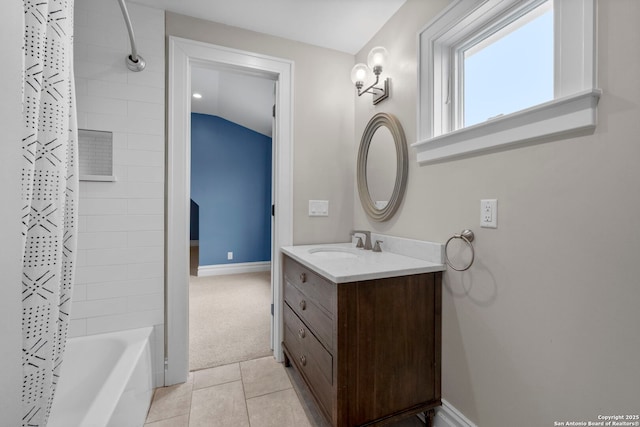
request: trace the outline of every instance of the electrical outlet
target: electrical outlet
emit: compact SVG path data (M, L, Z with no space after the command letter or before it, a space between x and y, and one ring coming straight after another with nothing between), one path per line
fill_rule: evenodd
M481 209L480 226L484 228L497 228L497 199L482 199L481 202Z
M233 252L228 252L227 254L227 258L228 260L232 260L233 258Z

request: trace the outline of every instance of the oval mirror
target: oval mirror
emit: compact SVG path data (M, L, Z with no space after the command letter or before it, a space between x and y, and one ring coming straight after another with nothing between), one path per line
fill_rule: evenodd
M376 209L384 209L387 205L392 196L397 172L397 158L395 144L393 136L387 127L381 126L376 131L372 137L369 147L366 164L366 178L369 194Z
M402 200L404 194L408 172L407 151L405 136L401 125L395 116L385 113L378 113L372 117L364 130L359 149L357 163L357 173L358 191L363 208L372 219L379 222L389 220L397 210Z

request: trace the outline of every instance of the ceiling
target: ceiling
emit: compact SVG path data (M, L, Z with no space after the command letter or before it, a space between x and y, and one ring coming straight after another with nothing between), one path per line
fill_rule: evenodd
M406 0L132 0L133 2L178 13L285 38L354 54L358 52L379 30L396 11L404 4Z
M395 12L404 4L406 0L130 0L133 2L207 20L349 53L355 55L380 29ZM274 82L268 79L203 68L194 68L192 72L192 92L201 93L203 97L198 100L192 98L192 112L215 115L271 137Z
M203 97L199 99L192 98L191 108L193 112L217 116L265 135L272 136L272 109L274 102L274 81L266 78L193 66L191 76L192 93L199 93Z

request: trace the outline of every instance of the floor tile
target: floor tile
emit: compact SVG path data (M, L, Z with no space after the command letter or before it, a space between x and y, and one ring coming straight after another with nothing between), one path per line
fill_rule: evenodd
M192 391L193 395L190 416L189 427L202 427L206 426L227 427L249 427L249 422L247 414L245 398L241 381L237 381Z
M184 415L159 421L145 424L144 427L189 427L189 414Z
M187 382L172 386L159 388L155 390L153 400L146 421L147 423L176 417L182 415L188 414L190 409L193 386L193 377L190 373Z
M273 357L269 356L267 357L240 363L243 384L246 398L248 399L266 394L291 388L293 388L286 373L283 365L275 361Z
M231 364L193 372L194 378L194 390L235 381L241 380L240 367L239 363Z
M247 400L247 406L251 427L312 427L308 420L306 415L293 388L281 391L272 393L253 398Z
M324 427L329 425L318 411L297 374L290 369L286 369L271 357L267 357L246 362L232 364L190 373L186 383L156 389L145 427L202 427L206 426L229 427ZM425 426L415 417L411 417L391 425L395 427L414 427Z

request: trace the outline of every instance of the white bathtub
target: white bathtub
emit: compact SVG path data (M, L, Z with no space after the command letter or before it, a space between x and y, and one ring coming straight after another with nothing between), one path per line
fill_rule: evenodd
M75 338L68 340L57 388L49 420L48 427L138 427L143 426L152 396L152 375L150 341L153 327Z

